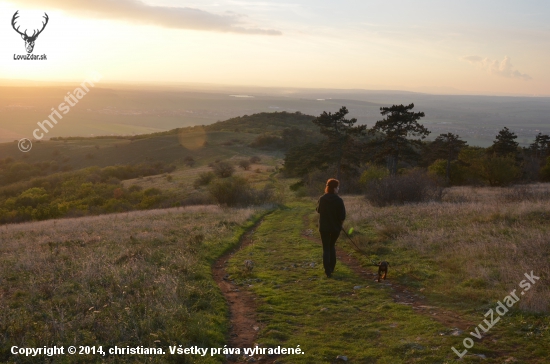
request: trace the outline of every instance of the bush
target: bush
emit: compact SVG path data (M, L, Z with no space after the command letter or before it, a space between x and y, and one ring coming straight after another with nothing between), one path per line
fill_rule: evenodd
M541 169L539 174L540 176L541 181L550 182L550 157L548 157L547 160L546 165L542 168Z
M196 162L193 157L189 156L187 156L184 158L184 162L187 166L192 167L193 167Z
M520 177L521 170L516 164L515 158L512 156L491 156L481 162L481 176L492 186L505 186L509 185Z
M474 178L468 178L468 172L467 167L463 166L460 161L456 160L451 162L450 167L450 179L449 184L454 186L457 185L463 185L469 182L473 182ZM437 159L433 164L428 167L429 174L436 176L444 180L446 177L447 160L441 159Z
M246 179L239 177L232 177L230 178L217 180L210 184L208 189L212 197L219 205L232 206L241 206L260 205L273 201L273 196L272 189L267 186L261 190L256 190L251 187Z
M195 193L180 201L180 206L204 205L207 205L215 203L214 202L212 198L213 197L208 194L202 193Z
M235 206L240 205L242 206L246 204L248 198L247 193L247 181L239 177L233 177L233 178L221 180L217 180L209 185L209 191L213 199L220 205Z
M252 164L259 163L261 160L261 158L257 156L252 156L251 158L250 156L249 162Z
M370 182L380 180L388 176L389 176L389 172L387 168L375 165L369 165L366 170L362 173L360 179L360 183L365 186L369 184Z
M142 187L138 185L133 185L128 188L129 193L130 192L139 192L143 190L143 187Z
M227 162L217 162L213 167L213 171L216 176L220 178L227 178L232 176L234 172L234 166Z
M199 188L201 186L205 186L209 184L215 177L215 174L212 172L204 172L200 173L198 178L194 181L194 185L193 183L195 189Z
M239 165L242 169L246 170L246 171L250 169L250 166L251 164L249 160L241 160L240 162L239 160Z
M280 149L284 148L284 144L283 139L279 136L267 134L263 134L256 137L255 139L249 146L253 148L266 149Z
M425 173L420 171L413 171L408 174L397 176L391 176L378 180L371 181L367 186L366 199L372 204L376 206L399 205L407 203L415 203L433 201L441 201L444 189L440 185L437 180L433 179Z

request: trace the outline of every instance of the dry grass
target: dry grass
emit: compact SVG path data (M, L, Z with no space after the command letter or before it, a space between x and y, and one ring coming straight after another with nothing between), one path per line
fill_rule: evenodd
M519 282L525 278L523 273L531 271L542 279L520 300L520 308L540 312L549 312L550 288L547 281L550 276L550 197L550 185L538 184L520 187L529 191L518 191L513 188L477 188L463 187L450 189L446 196L446 202L384 207L373 207L361 197L347 198L346 203L350 225L375 229L378 241L370 241L371 246L387 239L394 241L393 247L404 250L413 250L418 257L436 263L430 268L435 276L443 274L447 280L441 280L438 290L450 295L456 294L476 300L488 297L504 298L504 293L518 288ZM399 268L413 272L420 269L415 263L408 263L406 267ZM365 241L367 249L370 242Z
M37 347L48 345L75 345L162 346L183 344L208 346L224 344L225 304L210 276L210 264L215 257L230 246L236 229L256 212L252 209L223 209L213 206L195 206L183 208L145 211L72 219L0 226L0 361L8 361L10 345Z
M181 167L172 173L170 173L173 179L169 181L164 174L139 178L131 179L123 181L124 186L127 188L133 185L138 185L145 189L150 188L157 188L163 190L179 191L185 195L194 190L193 183L199 176L200 173L207 172L211 172L212 168L205 165L196 167ZM226 160L226 161L235 165L235 171L234 175L245 178L256 188L262 188L269 180L269 175L273 172L274 166L283 164L281 160L270 156L261 155L262 161L259 163L250 165L250 169L246 171L238 167L238 161L246 157L235 156Z

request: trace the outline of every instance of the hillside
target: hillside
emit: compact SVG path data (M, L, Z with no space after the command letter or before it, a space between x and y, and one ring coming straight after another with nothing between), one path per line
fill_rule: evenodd
M0 160L0 223L39 220L69 216L79 216L213 202L206 186L196 185L196 181L203 175L210 175L214 164L225 160L236 169L235 178L244 178L253 192L256 187L263 190L263 196L248 197L266 202L275 195L266 189L277 185L269 178L281 165L285 149L308 138L319 138L319 133L313 128L312 117L298 113L275 112L258 114L234 118L208 126L181 128L159 133L147 134L132 137L56 138L46 141L35 141L31 150L25 154L19 151L16 143L5 143L0 145L0 153L4 158ZM238 165L253 158L253 162L244 169Z
M250 156L260 153L267 153L281 157L281 151L262 151L248 146L259 134L268 133L280 135L282 129L295 128L303 129L314 135L318 133L311 120L315 117L298 113L280 113L263 113L234 118L203 127L187 127L159 133L145 134L133 137L98 137L88 138L76 137L58 138L54 140L34 142L30 152L23 154L14 142L0 144L0 154L3 158L10 157L17 160L21 159L28 163L55 162L59 169L77 169L93 166L103 167L120 164L135 164L147 162L160 162L179 165L184 164L185 159L191 157L199 164L207 164L221 158L230 158L234 156Z
M287 198L285 205L277 209L221 209L212 205L8 225L0 230L0 279L3 283L0 298L0 361L14 360L10 352L11 345L40 346L52 341L58 345L94 345L107 352L115 347L160 348L164 353L149 357L150 363L231 363L235 362L286 363L476 363L546 363L549 353L548 278L548 229L544 221L549 212L548 185L536 185L521 197L514 189L452 188L443 202L380 208L372 206L357 196L344 196L349 215L345 226L356 228L351 237L366 253L359 253L342 234L337 244L337 265L332 279L324 278L320 241L316 228L315 200L310 198ZM299 354L268 355L190 354L170 355L170 346L185 348L272 348L300 348ZM141 360L143 356L87 354L65 362L112 362L129 363ZM502 314L493 310L515 289L521 301ZM372 261L390 261L388 278L378 283ZM529 291L521 282L530 271L540 278ZM19 357L21 363L43 363L44 356ZM469 337L473 344L460 360L453 348L462 353ZM497 320L489 327L490 309Z

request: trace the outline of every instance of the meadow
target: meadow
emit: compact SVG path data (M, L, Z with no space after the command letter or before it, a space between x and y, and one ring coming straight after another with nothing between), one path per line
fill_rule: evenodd
M362 248L373 253L372 259L384 258L393 261L395 268L394 277L402 278L410 284L426 284L425 293L441 300L448 299L456 305L472 301L485 302L501 298L502 292L517 285L523 278L524 273L534 271L537 276L550 277L550 245L550 230L548 224L550 213L550 184L534 184L534 185L505 188L492 188L454 187L448 190L442 203L415 204L372 209L362 198L350 198L348 204L350 218L348 224L365 233L356 237ZM539 284L523 297L519 304L520 308L532 312L549 313L550 287L546 284Z
M183 208L143 211L73 219L65 219L3 226L0 230L0 362L44 363L45 357L13 357L10 352L11 346L30 347L61 345L82 345L165 347L173 345L223 346L228 325L226 304L211 276L210 266L215 258L237 243L241 234L263 213L261 209L224 209L214 206L196 206ZM119 362L119 358L111 356L103 359L91 355L78 358L57 357L55 362ZM193 357L163 356L148 362L195 362ZM203 362L219 362L214 357Z
M340 355L352 363L545 363L548 354L548 242L549 185L542 184L508 188L455 187L448 189L443 202L373 208L362 196L343 196L349 212L345 228L354 227L353 239L368 255L360 254L342 234L337 244L340 255L333 280L324 277L319 239L316 230L315 199L284 194L284 204L275 209L231 209L214 206L196 206L7 225L0 227L0 249L2 293L0 304L1 353L3 362L16 360L9 353L10 346L81 345L167 347L171 345L221 347L227 342L231 324L227 304L212 277L211 264L227 250L237 245L245 230L250 232L251 243L227 261L228 280L239 290L254 293L259 324L255 342L262 347L300 347L304 355L257 356L253 359L269 363L334 363ZM461 348L462 342L498 301L503 299L531 271L541 279L460 361L450 347ZM224 363L225 356L163 356L145 358L147 362ZM57 357L55 362L142 362L144 357L132 356ZM371 262L385 259L391 263L388 281L375 282L376 267ZM40 358L16 358L21 362L42 362ZM242 263L247 260L255 262L251 271Z

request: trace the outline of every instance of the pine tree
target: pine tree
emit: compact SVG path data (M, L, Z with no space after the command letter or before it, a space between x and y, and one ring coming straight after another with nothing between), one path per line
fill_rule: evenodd
M356 139L364 134L367 125L361 125L355 126L357 119L353 118L348 120L344 117L350 112L344 105L338 112L332 113L323 112L320 116L313 120L312 122L320 127L320 131L327 139L320 143L320 150L327 164L336 164L337 172L336 178L340 180L342 171L353 171L355 166L359 164L360 160L360 145Z
M380 147L377 152L377 156L383 156L388 158L388 167L391 175L396 175L399 159L406 153L412 154L416 153L414 147L421 148L422 140L431 133L422 125L418 123L419 119L425 116L424 112L412 112L414 105L412 102L409 106L399 105L394 105L390 107L380 107L381 115L386 116L386 118L376 123L369 133L373 134L382 133L382 139L378 138L372 145ZM416 137L420 137L420 139L408 139L409 136Z
M467 142L460 139L459 135L451 133L441 134L436 138L434 142L436 149L437 153L443 157L447 160L446 171L446 182L449 183L450 179L450 170L451 162L457 159L460 152L466 145L467 147Z
M543 134L539 132L535 138L535 141L529 146L529 150L537 160L542 160L550 155L550 136Z
M494 154L498 156L507 156L512 154L516 157L518 150L518 143L514 140L517 139L517 135L509 130L506 126L501 130L500 130L495 139L492 146L487 149L490 154Z

